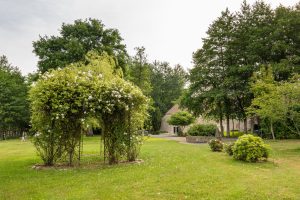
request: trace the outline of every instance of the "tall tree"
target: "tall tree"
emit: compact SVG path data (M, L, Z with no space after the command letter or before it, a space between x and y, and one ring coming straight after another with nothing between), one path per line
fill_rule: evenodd
M251 88L255 96L250 107L249 106L248 110L250 114L254 114L265 120L269 122L271 134L273 139L275 139L275 134L274 127L275 123L277 124L281 124L294 134L300 135L300 124L299 126L300 118L300 89L299 91L300 86L299 75L294 77L290 82L283 82L279 83L274 80L273 72L271 66L266 66L261 68L260 72L255 74L254 78L254 82Z
M227 88L229 83L226 79L231 65L233 61L232 53L230 51L230 47L232 40L232 34L234 26L234 15L230 13L228 9L226 9L217 20L214 21L210 26L207 32L207 37L203 41L203 47L193 54L194 67L190 72L190 87L183 100L182 104L196 114L200 114L205 116L214 118L219 120L220 124L221 132L223 135L223 122L224 116L226 116L227 122L227 132L229 132L229 120L232 113L231 100L231 95Z
M186 74L184 70L180 65L176 65L173 69L168 63L164 62L163 63L155 61L153 65L151 65L151 80L152 90L150 95L153 100L153 109L150 113L151 117L151 121L152 127L154 131L158 131L160 128L162 116L172 107L174 103L181 95L183 91L185 85L186 79Z
M274 63L273 66L275 78L276 81L286 80L292 77L293 73L300 73L300 39L299 35L300 29L300 3L293 7L289 7L279 6L275 11L275 16L274 25L275 29L273 33L273 39L271 52L272 54L272 59Z
M77 20L72 24L67 24L63 23L60 32L60 36L46 36L42 37L37 41L33 42L34 52L39 58L38 65L39 71L43 73L52 68L64 67L69 64L72 63L85 60L85 56L91 49L100 53L105 52L115 57L117 65L125 71L127 58L126 46L122 43L122 39L118 30L116 29L106 29L101 21L92 18L84 20Z
M235 26L233 44L231 47L232 51L235 55L235 61L231 68L231 74L229 79L231 83L229 88L235 96L235 106L237 117L244 120L244 131L247 132L247 119L246 108L250 106L253 95L250 89L250 79L254 72L258 70L260 65L270 62L271 58L271 52L272 42L271 37L274 30L273 28L274 14L270 6L261 1L257 1L251 6L244 1L239 12L237 14L237 21Z
M190 72L189 80L191 84L182 99L182 104L195 113L214 118L220 121L221 132L223 132L223 126L222 122L225 116L227 124L227 133L229 130L229 118L235 118L244 121L244 131L247 132L247 109L251 104L253 97L253 92L251 89L251 78L253 73L257 72L262 65L271 64L274 66L274 76L276 81L285 80L289 79L294 73L299 73L299 48L299 31L300 23L299 12L300 4L290 8L286 8L281 6L274 11L270 6L261 1L257 1L251 6L244 1L239 12L232 14L227 9L212 23L207 32L207 37L203 39L203 46L193 54L194 67Z
M28 87L23 76L17 67L14 67L10 64L5 56L1 56L0 59L0 119L0 132L7 131L16 131L20 132L27 128L29 124L29 112L27 99L27 95Z
M135 48L136 52L135 56L130 59L128 71L128 79L131 81L141 89L145 95L149 96L151 91L151 87L150 74L151 72L150 65L147 60L147 56L145 52L145 48L143 47L137 47Z

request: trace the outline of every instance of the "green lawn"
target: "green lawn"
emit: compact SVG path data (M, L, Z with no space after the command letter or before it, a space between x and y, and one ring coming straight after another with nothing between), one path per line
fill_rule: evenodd
M290 141L270 142L273 149L269 162L263 163L247 163L235 161L223 153L216 153L210 152L207 145L187 145L161 139L148 139L142 149L140 158L145 162L140 164L122 164L115 166L104 166L94 160L99 152L99 138L85 138L83 166L71 169L49 169L37 170L30 168L36 163L41 162L36 155L33 145L29 142L22 142L18 140L0 141L0 199L101 199L214 199L254 199L258 200L265 199L300 199L300 141Z

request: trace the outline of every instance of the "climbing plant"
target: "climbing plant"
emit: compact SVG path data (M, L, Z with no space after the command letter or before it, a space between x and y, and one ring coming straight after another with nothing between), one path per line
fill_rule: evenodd
M83 130L96 126L100 127L104 130L102 136L104 144L104 157L111 164L118 163L121 158L125 157L129 160L135 160L137 156L142 135L140 130L147 115L148 99L142 94L141 90L132 84L122 79L122 73L116 67L113 59L105 54L100 56L93 52L89 52L86 57L87 62L80 62L70 65L65 68L61 69L52 70L44 74L32 87L30 91L31 110L32 114L31 122L33 128L37 133L34 139L34 143L40 156L46 165L52 165L59 160L68 160L68 164L72 165L77 156L80 157L80 149Z

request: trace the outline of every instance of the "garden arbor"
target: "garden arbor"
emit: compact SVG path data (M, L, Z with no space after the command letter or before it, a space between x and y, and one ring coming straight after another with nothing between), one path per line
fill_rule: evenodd
M53 70L44 74L35 84L30 90L30 94L32 118L32 126L37 132L34 142L39 154L46 165L52 165L59 160L67 159L70 166L76 157L78 151L80 157L80 149L82 134L84 130L94 127L101 127L103 131L102 137L104 144L104 158L108 160L109 164L114 164L124 157L131 161L136 159L141 143L142 136L139 131L143 126L144 121L147 115L147 110L148 100L137 87L122 79L122 72L116 68L113 59L105 54L100 56L92 52L86 56L87 63L78 62L63 69Z

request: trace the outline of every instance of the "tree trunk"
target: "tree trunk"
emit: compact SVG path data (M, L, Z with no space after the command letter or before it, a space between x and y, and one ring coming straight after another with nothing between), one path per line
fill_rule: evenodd
M226 132L227 132L226 136L229 137L230 137L230 118L228 114L226 117Z
M244 133L247 133L248 131L247 122L247 118L244 118Z
M224 134L223 119L222 115L220 115L220 116L220 135L217 137L222 137Z
M271 120L270 124L270 128L272 136L272 139L275 140L275 136L273 128L273 121Z
M254 133L254 120L252 116L250 119L251 129L251 133Z
M73 159L73 153L71 150L69 153L69 161L68 165L71 166L72 166L73 162L72 163Z

